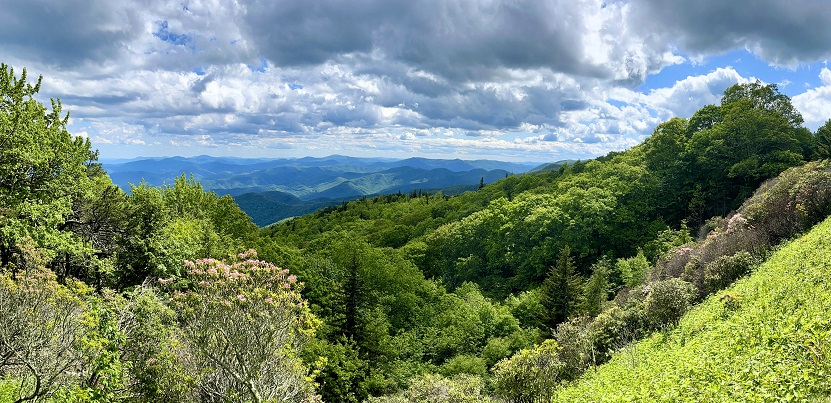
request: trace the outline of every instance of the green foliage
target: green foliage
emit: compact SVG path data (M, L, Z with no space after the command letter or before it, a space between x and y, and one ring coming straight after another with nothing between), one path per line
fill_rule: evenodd
M626 259L618 259L615 265L617 270L620 274L625 286L632 287L639 285L644 281L650 269L650 265L642 251L638 251L636 256Z
M439 371L443 376L450 377L460 374L465 374L481 376L486 376L488 368L485 359L472 355L457 355L446 361L440 366Z
M741 277L747 274L757 263L756 259L747 251L742 251L730 256L722 256L706 265L704 272L704 283L705 291L710 294L725 288Z
M230 262L207 259L184 263L188 270L185 284L193 288L183 292L174 290L171 306L177 314L182 330L182 340L187 353L185 368L196 379L201 393L208 399L221 399L226 401L255 402L275 400L314 401L316 397L312 386L306 379L308 370L297 357L297 353L313 334L317 326L317 321L300 295L297 277L266 262L255 260L256 252L248 251ZM171 280L159 280L163 284L177 285Z
M677 278L658 281L649 285L650 290L645 302L645 310L646 318L653 328L660 328L667 325L674 325L686 311L690 308L696 297L696 290L693 285Z
M580 316L559 324L554 332L554 338L560 347L557 355L562 365L560 373L560 378L564 380L570 380L575 378L585 371L589 367L595 364L595 356L594 345L589 325L591 321L588 317Z
M222 258L255 244L257 228L228 196L218 197L214 192L206 192L192 177L187 178L183 175L161 189L152 187L144 183L132 187L131 194L127 197L128 225L122 252L118 256L118 285L123 287L141 284L147 277L164 278L172 276L182 276L182 261L200 258Z
M322 365L318 365L316 381L319 385L320 393L323 401L360 402L369 394L362 383L367 376L369 371L368 364L358 356L358 349L354 341L342 339L332 343L317 338L311 340L304 346L302 354L305 362L313 362L322 359Z
M821 126L817 130L814 135L816 146L814 157L818 159L826 159L831 158L831 119L829 119Z
M369 399L368 402L377 403L405 403L414 402L437 403L490 403L494 401L484 393L485 384L481 377L462 375L448 378L433 374L428 374L415 379L406 390L390 396Z
M586 314L590 316L596 316L600 313L603 303L607 301L612 287L610 280L611 261L604 257L592 266L592 273L588 280L583 287L582 306L581 310Z
M89 187L87 162L96 158L96 154L91 151L89 140L73 136L65 130L69 115L63 116L60 101L53 99L50 111L33 97L39 91L41 79L34 85L28 83L25 68L19 79L8 65L0 64L0 269L16 271L25 270L28 266L22 250L29 239L50 260L61 254L75 255L85 253L87 248L80 239L62 226L72 213L73 203L77 190Z
M831 299L827 261L831 260L831 221L825 221L810 232L779 250L750 276L736 283L728 292L741 297L739 304L728 306L719 295L712 296L682 319L677 327L633 345L615 355L609 363L585 375L576 383L557 392L555 401L664 401L668 402L701 401L725 402L734 401L808 401L825 398L831 393L831 367L828 358L831 351L831 323L827 318L827 309Z
M62 388L78 385L84 374L77 369L84 368L85 356L78 350L86 332L84 316L85 312L83 301L70 289L57 283L54 273L41 269L33 269L20 274L16 280L5 274L0 275L0 314L0 373L17 380L13 393L14 399L33 400L51 396Z
M565 246L561 251L556 264L550 269L548 277L542 284L540 288L540 301L547 311L546 323L552 327L566 320L571 314L575 312L578 306L581 289L581 279L575 272L575 268L569 247Z
M561 380L561 373L565 365L560 360L558 352L560 348L556 341L547 340L540 345L531 349L523 350L511 357L497 363L493 370L493 381L496 395L505 401L518 403L546 401Z
M532 328L547 329L545 322L547 315L547 311L540 299L540 289L539 288L528 291L525 291L516 296L510 295L505 301L506 306L510 309L512 316L517 319L521 327L526 328Z

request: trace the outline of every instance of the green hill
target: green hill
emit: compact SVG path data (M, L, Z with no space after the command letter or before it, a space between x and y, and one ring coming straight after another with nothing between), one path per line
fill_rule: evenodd
M831 264L831 218L818 225L808 234L789 243L779 250L752 275L736 283L726 291L712 296L684 316L676 328L655 334L616 353L612 360L595 371L590 371L577 381L555 394L554 401L603 402L634 401L642 402L721 401L786 401L823 400L831 396Z

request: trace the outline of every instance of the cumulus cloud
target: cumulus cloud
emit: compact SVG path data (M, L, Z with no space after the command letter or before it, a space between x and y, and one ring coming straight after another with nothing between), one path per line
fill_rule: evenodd
M692 53L709 54L724 52L737 48L745 48L770 63L789 66L803 62L811 62L831 57L831 32L828 28L828 23L831 19L831 10L825 2L814 0L797 0L785 2L777 0L734 0L730 1L716 0L690 1L684 0L632 0L631 26L640 28L641 32L651 34Z
M821 85L815 88L810 89L803 93L795 96L792 99L793 104L796 108L802 114L805 121L805 126L812 130L815 130L831 118L831 71L827 67L822 69L819 75L821 81Z
M707 103L717 103L725 87L745 79L729 67L684 79L668 87L643 92L639 87L649 76L686 60L741 46L773 63L786 64L825 56L831 44L823 23L804 23L829 19L828 10L805 3L803 7L772 4L742 8L717 1L693 2L570 0L431 0L416 2L399 0L313 1L218 0L142 1L14 0L0 11L0 52L14 65L45 76L43 95L60 98L73 117L70 130L85 134L97 145L143 145L167 152L186 146L215 150L313 150L321 152L363 154L363 150L434 155L474 152L501 158L544 160L551 158L595 155L637 144L659 122L675 115L686 116ZM822 88L805 93L819 100Z

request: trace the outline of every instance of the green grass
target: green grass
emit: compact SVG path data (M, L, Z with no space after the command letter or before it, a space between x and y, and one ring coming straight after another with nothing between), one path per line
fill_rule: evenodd
M653 335L649 338L619 351L610 362L585 375L555 395L554 401L603 402L744 402L831 401L831 274L831 218L815 227L810 233L787 244L779 250L752 275L739 281L727 290L716 294L688 313L675 328ZM739 301L732 307L720 299L726 292Z

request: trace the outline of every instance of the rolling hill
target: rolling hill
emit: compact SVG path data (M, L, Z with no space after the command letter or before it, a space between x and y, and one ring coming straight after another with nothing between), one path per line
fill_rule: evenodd
M336 156L322 158L276 159L249 159L201 156L189 158L175 157L104 162L104 166L115 184L126 190L133 184L144 182L154 186L160 186L183 174L192 175L205 188L221 195L226 194L233 196L242 209L251 216L256 224L263 226L288 217L310 213L318 209L361 197L388 193L409 192L416 190L433 192L443 190L447 195L477 188L481 181L492 183L513 173L526 172L534 168L536 164L523 164L486 160L467 161L414 158L398 160Z

